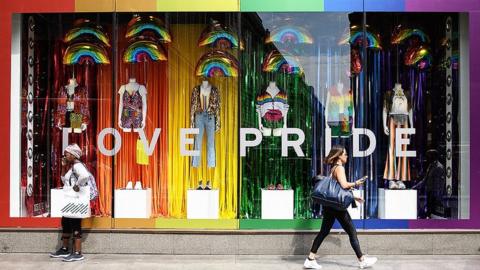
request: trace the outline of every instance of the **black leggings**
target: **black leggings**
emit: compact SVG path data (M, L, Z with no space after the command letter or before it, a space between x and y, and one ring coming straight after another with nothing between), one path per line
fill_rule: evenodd
M320 231L316 237L313 243L311 250L312 253L317 253L318 249L323 241L329 233L334 223L335 219L337 219L347 234L349 235L350 243L356 254L357 258L361 258L363 255L361 251L355 227L349 214L347 210L336 210L332 208L327 207L323 207L323 220Z

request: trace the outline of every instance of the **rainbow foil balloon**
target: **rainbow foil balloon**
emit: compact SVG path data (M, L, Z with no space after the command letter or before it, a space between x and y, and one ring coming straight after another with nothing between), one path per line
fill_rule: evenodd
M430 41L429 37L422 30L418 29L409 29L411 28L404 29L400 28L402 27L397 27L397 30L393 33L391 43L394 44L400 44L404 42L406 40L412 38L416 38L422 43L429 43Z
M431 66L432 60L431 54L429 48L428 48L424 46L421 46L417 47L412 47L407 50L404 57L404 61L405 65L410 66L415 66L419 68L419 69L423 69L427 68Z
M303 74L304 72L303 68L300 65L298 60L293 56L285 52L281 52L277 50L273 50L265 56L263 63L262 70L265 72L279 72L289 74Z
M167 60L166 54L162 46L152 41L148 40L141 40L134 42L128 46L123 55L123 61L126 63L135 63L144 62L148 60L153 61L163 61Z
M64 41L65 43L69 43L75 41L80 40L84 38L87 40L91 37L95 38L101 42L106 46L110 47L110 41L106 34L103 33L99 28L85 27L78 27L70 30L65 36Z
M158 39L158 41L165 43L171 43L171 36L168 30L164 26L163 22L159 19L155 17L151 16L136 16L128 23L127 30L125 37L127 38L131 38L143 35L146 35L147 31L153 33Z
M340 45L349 44L353 46L361 47L363 46L367 48L376 49L382 49L380 42L380 37L367 30L364 34L363 30L357 26L353 26L350 28L350 32L346 31L342 36L338 44ZM364 42L361 41L364 40Z
M107 52L104 47L88 43L76 43L68 46L64 54L63 59L63 64L70 65L75 64L79 64L90 63L90 62L98 64L110 64Z
M314 40L310 33L304 28L296 26L285 26L273 30L267 38L266 37L265 43L271 43L292 44L313 44Z
M238 63L234 56L226 52L217 50L204 54L198 62L194 73L198 76L207 77L238 77Z
M226 31L221 31L203 32L198 42L198 46L202 47L203 46L210 46L219 49L243 49L243 44L239 40L237 36L229 31L225 30Z

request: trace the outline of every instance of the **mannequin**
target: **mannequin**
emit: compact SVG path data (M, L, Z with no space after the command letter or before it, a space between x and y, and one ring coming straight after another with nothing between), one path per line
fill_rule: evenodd
M392 91L386 92L383 111L383 119L384 131L387 136L389 136L389 146L384 174L384 179L389 180L389 189L406 189L404 182L410 180L410 174L409 161L407 157L397 157L395 152L396 133L395 135L396 128L407 128L413 126L413 118L412 111L409 99L402 88L401 84L396 83L392 94ZM406 152L406 146L402 146L402 150Z
M263 135L264 136L282 136L282 128L287 128L287 115L289 107L287 102L287 98L286 93L282 91L277 87L276 82L270 81L268 86L264 92L257 96L257 109L259 128ZM265 127L264 123L270 126L271 127ZM283 124L281 123L283 120Z
M339 80L335 86L330 88L327 92L325 115L325 127L330 129L332 129L332 137L339 137L348 138L352 133L354 126L355 113L353 103L353 98L351 92L346 88L345 88L343 83Z
M194 149L201 152L203 141L203 136L205 132L207 136L207 162L208 168L213 168L216 166L215 137L215 132L220 131L220 95L218 89L214 86L205 78L204 78L200 84L193 89L191 97L191 128L199 128L199 133L195 138ZM192 166L196 168L200 166L200 156L194 156L192 159Z
M119 97L118 123L119 127L123 129L124 132L138 131L145 128L145 124L147 113L147 91L145 87L137 82L135 78L130 78L128 83L121 86L118 92L120 96Z
M74 133L81 133L86 130L89 123L89 117L90 115L88 101L88 95L84 87L80 87L76 79L72 77L68 80L68 84L66 85L60 90L58 98L58 105L55 119L56 125L60 130L65 127L70 127ZM69 126L68 125L67 118L69 121Z

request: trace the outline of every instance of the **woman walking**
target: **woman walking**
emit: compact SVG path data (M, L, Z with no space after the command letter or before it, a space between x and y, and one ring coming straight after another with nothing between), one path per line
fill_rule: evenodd
M323 206L323 220L320 231L313 242L310 252L304 263L304 267L308 269L321 269L321 266L316 262L315 257L319 247L330 231L334 223L335 219L338 220L342 227L348 235L351 245L355 252L358 259L358 264L360 268L371 267L377 261L377 257L368 257L363 254L360 248L359 242L357 237L357 233L351 218L347 210L340 210L325 206ZM348 157L344 146L337 145L333 146L324 162L331 166L331 177L339 182L339 183L343 189L350 189L362 185L366 177L351 183L347 181L344 166ZM353 198L360 203L364 203L363 199L359 197Z
M79 187L87 185L87 182L90 176L90 173L84 164L80 160L82 153L80 147L76 144L72 144L66 147L62 161L61 177L64 187L73 187L73 190L77 192L80 190ZM81 252L81 242L82 234L81 223L82 219L78 218L72 218L62 217L61 223L62 225L62 247L55 252L50 254L50 257L55 258L63 258L63 261L69 262L83 260L84 256ZM69 242L72 234L73 234L73 245L71 253L69 250Z

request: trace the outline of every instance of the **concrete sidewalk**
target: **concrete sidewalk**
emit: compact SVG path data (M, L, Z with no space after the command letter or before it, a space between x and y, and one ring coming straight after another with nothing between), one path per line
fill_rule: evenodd
M87 254L85 261L67 263L57 259L49 259L48 254L28 253L0 253L0 269L4 270L11 269L28 269L41 270L60 269L64 270L73 269L93 269L97 270L110 269L130 269L134 270L153 269L191 269L200 270L241 269L264 270L303 269L304 256L288 256L266 255L257 256L251 255L153 255ZM479 269L480 261L480 255L383 255L378 257L380 261L371 269L406 270L415 270L432 269L436 270L453 269ZM358 269L355 256L340 255L336 256L319 256L318 260L325 270Z

